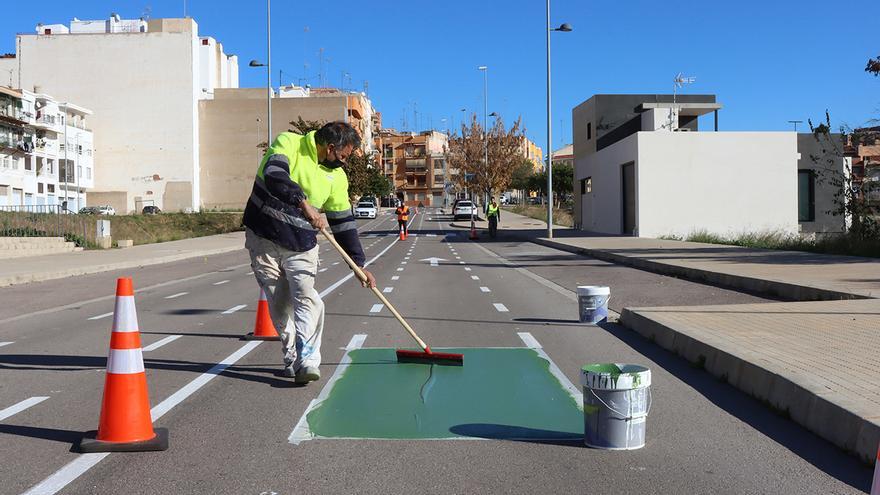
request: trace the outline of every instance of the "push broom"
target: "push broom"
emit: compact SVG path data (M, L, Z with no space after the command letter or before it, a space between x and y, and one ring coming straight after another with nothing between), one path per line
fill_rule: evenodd
M392 313L418 344L422 348L422 352L410 350L396 349L396 355L399 362L440 364L451 365L463 365L463 354L433 352L427 344L423 341L377 287L371 287L372 291L379 299ZM326 228L322 228L321 232L338 252L360 280L364 282L368 279L365 274L342 248Z

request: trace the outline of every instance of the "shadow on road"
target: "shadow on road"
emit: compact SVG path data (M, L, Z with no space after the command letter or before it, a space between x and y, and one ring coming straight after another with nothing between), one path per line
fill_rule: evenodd
M516 426L486 423L471 423L451 426L449 431L455 434L469 437L532 443L574 447L583 447L583 433L577 433L547 430Z

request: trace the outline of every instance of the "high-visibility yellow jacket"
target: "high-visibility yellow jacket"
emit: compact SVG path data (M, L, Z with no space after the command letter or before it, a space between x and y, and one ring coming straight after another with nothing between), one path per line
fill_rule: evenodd
M265 154L258 168L251 194L246 207L243 220L244 225L258 235L293 251L308 251L317 244L316 232L304 217L299 205L304 198L315 208L324 210L334 236L358 265L363 265L365 257L357 235L357 224L352 214L349 199L348 180L343 168L329 168L319 164L314 131L303 135L288 132L280 133Z
M408 221L409 217L409 206L403 205L396 208L396 214L399 221Z

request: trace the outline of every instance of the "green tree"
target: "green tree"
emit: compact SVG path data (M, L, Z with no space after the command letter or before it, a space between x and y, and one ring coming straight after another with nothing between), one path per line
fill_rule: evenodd
M553 184L554 200L557 207L561 207L564 200L568 195L572 193L573 187L573 166L570 164L557 164L553 166Z
M532 162L524 158L523 157L519 164L515 165L512 171L509 187L522 192L522 197L526 196L525 191L529 190L529 179L534 172Z

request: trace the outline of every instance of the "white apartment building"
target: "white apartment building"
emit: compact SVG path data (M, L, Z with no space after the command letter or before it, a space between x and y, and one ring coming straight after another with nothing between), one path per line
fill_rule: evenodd
M93 135L87 126L87 118L92 111L70 103L60 103L46 94L22 91L0 86L0 206L12 209L55 212L62 208L75 212L86 204L87 192L94 186Z
M15 57L0 58L0 75L10 74L20 88L30 89L35 87L63 101L73 101L95 111L89 122L95 132L93 180L94 188L89 194L89 204L113 206L119 213L139 211L146 205L155 205L166 211L199 210L200 204L199 101L213 98L214 89L238 87L238 57L224 54L222 45L211 37L199 36L197 23L191 19L125 20L114 14L105 20L89 21L74 20L69 24L38 25L34 34L17 35Z
M721 107L712 95L679 95L673 104L673 95L597 95L573 109L575 224L580 229L599 233L631 235L642 237L683 236L699 231L723 235L768 231L794 234L798 233L798 146L794 132L717 132L717 112ZM715 113L715 132L701 132L698 127L698 117Z

